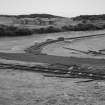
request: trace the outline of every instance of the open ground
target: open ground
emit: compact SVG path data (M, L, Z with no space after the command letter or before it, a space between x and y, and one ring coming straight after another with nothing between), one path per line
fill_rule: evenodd
M39 73L30 71L10 69L6 69L0 69L0 105L105 105L105 81L103 80L82 79L78 78L67 78L51 77L47 77L42 74L44 73ZM50 39L50 38L55 39L59 37L63 37L65 36L66 38L70 37L85 36L83 35L101 34L105 32L105 31L95 31L91 32L77 32L63 33L59 33L43 35L42 37L38 36L27 37L9 38L5 38L0 41L0 59L1 57L0 63L4 63L9 62L17 64L21 61L20 64L23 62L27 62L22 64L25 65L31 65L32 62L33 66L36 62L40 63L38 65L45 63L46 64L50 63L51 64L57 63L69 65L73 64L84 65L88 65L96 67L103 67L105 64L105 60L103 59L86 58L68 57L63 56L47 55L41 54L43 55L36 55L28 53L25 53L24 50L25 49L33 44L38 41L41 42L46 40L47 38ZM6 60L1 60L4 59Z

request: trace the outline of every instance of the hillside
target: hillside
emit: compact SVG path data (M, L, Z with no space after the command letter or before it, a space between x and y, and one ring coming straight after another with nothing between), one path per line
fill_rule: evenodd
M83 31L96 30L100 30L105 29L105 14L101 15L82 15L75 17L70 18L58 16L47 14L31 14L29 15L0 15L0 36L12 36L32 34L39 33L37 34L50 33L56 32L73 31ZM12 26L12 30L11 28ZM24 32L25 30L25 34Z
M30 27L33 28L31 27L32 25L34 29L35 28L41 26L56 25L67 23L68 23L69 19L68 19L64 17L57 16L48 14L32 14L28 15L0 15L0 24L8 25L21 26L21 25L28 26L29 29Z
M72 18L75 20L79 20L77 21L82 20L105 20L105 14L101 15L82 15Z

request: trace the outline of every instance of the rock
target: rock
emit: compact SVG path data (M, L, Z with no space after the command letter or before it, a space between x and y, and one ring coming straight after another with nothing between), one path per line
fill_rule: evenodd
M70 71L66 72L69 74L72 72Z
M105 86L105 82L98 82L98 86Z
M86 98L82 96L77 97L80 99L78 100L84 100Z
M80 75L83 73L80 73L82 72L78 73Z
M89 74L89 76L93 76L93 74Z
M67 69L69 70L73 70L74 67L72 66Z

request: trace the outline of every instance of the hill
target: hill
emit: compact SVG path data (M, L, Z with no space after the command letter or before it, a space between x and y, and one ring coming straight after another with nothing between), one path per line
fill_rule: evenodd
M79 20L77 21L82 20L105 20L105 14L101 14L103 15L82 15L72 18L75 20Z
M0 15L0 36L13 36L29 34L40 33L40 34L47 33L59 32L70 31L83 31L96 30L100 30L105 29L105 14L99 15L82 15L75 17L70 18L58 16L47 14L30 14L28 15ZM11 29L12 26L12 31ZM21 29L21 33L20 31Z

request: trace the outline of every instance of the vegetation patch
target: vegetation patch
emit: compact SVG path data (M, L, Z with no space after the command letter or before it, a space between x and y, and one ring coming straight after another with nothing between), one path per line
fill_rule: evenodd
M17 15L19 16L11 15L0 15L1 19L2 18L1 22L2 21L4 17L4 21L5 20L11 19L11 23L7 21L5 25L5 21L1 23L0 24L0 36L22 36L36 34L53 33L59 32L74 31L86 31L97 30L101 30L105 29L105 15L85 15L72 18L68 18L57 16L52 15L48 14L32 14L28 15ZM32 27L34 28L29 28Z

